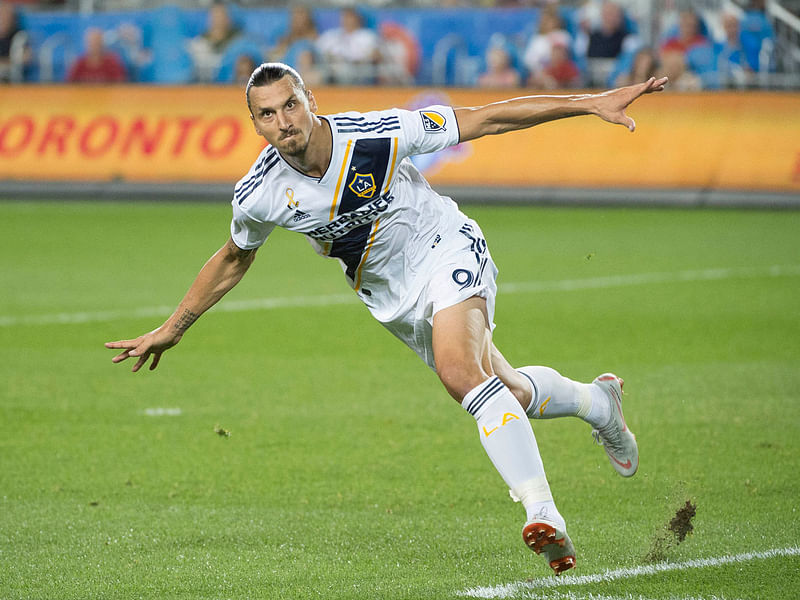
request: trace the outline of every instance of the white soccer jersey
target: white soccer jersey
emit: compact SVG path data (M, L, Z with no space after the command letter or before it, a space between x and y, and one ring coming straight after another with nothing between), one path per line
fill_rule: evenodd
M458 230L466 220L453 201L434 192L407 157L437 151L459 143L459 134L453 108L444 106L432 106L414 111L396 109L363 113L351 112L324 116L331 128L333 139L331 161L325 174L319 179L305 175L288 164L272 146L265 148L247 174L235 187L231 228L232 239L241 249L252 249L262 245L275 226L305 234L318 254L339 259L349 283L379 322L391 321L407 301L410 290L417 289L436 261L436 247L448 236L459 235Z

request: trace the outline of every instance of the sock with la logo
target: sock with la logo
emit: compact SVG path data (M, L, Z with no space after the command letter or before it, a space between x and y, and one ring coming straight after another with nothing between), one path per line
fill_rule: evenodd
M529 421L519 403L507 387L495 375L470 391L463 399L462 405L476 420L482 445L496 469L510 489L512 496L523 503L529 521L534 519L536 515L547 514L549 519L564 524L556 508L545 476L544 469L534 434Z
M568 416L576 416L587 422L596 428L607 424L611 415L609 402L603 390L596 385L576 382L565 377L552 368L541 366L527 366L517 369L531 383L532 399L525 412L532 419L544 419Z

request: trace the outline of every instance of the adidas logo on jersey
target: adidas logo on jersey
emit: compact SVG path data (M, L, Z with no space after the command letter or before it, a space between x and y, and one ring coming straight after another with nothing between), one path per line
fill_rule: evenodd
M296 211L292 220L294 222L298 222L308 218L310 218L311 215L302 211L298 209Z

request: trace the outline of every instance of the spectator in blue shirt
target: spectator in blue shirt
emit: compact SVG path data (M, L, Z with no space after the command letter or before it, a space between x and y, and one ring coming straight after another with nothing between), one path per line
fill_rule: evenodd
M741 33L739 16L727 11L722 17L722 24L725 38L718 48L718 53L717 65L722 84L726 86L734 86L739 87L745 85L751 76L751 71L744 53L741 42Z

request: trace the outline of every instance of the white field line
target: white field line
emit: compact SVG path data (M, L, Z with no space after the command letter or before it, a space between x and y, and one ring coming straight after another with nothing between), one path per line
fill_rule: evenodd
M699 568L705 568L790 556L800 556L800 545L792 547L702 559L696 559L675 563L663 563L611 570L599 574L540 578L532 580L489 587L478 587L459 592L460 596L489 599L520 598L559 598L559 592L537 593L537 591L552 588L577 586L602 583L642 576L653 575L665 572ZM608 600L608 597L587 595L575 596L575 600ZM568 594L567 600L573 600ZM636 597L630 597L634 600L640 600ZM624 600L626 596L619 599Z
M143 412L144 415L153 417L170 416L179 416L183 413L180 408L175 408L156 407L152 408L146 408Z
M734 598L713 595L701 597L691 596L670 596L666 598L657 599L650 597L639 595L633 595L629 594L622 596L615 595L611 596L603 594L567 592L557 592L549 591L545 593L524 592L519 598L526 600L737 600Z
M633 286L655 283L673 283L771 277L789 277L800 276L800 265L774 265L766 267L736 268L724 268L670 272L657 272L576 279L502 283L497 287L500 294L561 292ZM0 316L0 327L10 327L20 325L78 324L144 317L165 317L173 312L175 306L152 306L120 310L94 311L43 314L39 315ZM222 312L237 312L297 307L326 306L357 303L357 298L354 293L311 296L293 296L234 301L223 301L211 310Z

